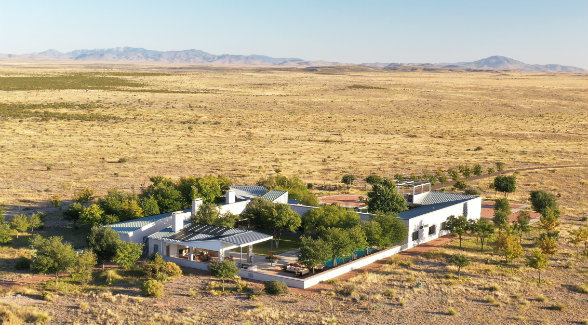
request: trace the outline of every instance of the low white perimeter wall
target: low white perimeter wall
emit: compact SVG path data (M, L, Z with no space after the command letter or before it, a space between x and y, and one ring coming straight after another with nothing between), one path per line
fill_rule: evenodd
M208 264L210 264L205 262L191 261L186 259L169 257L170 256L163 256L163 260L169 261L184 267L197 269L204 270L208 271Z
M302 278L296 278L274 274L270 274L256 271L244 270L240 271L239 276L250 279L260 281L265 281L276 280L287 283L288 286L302 289L306 289L319 283L328 280L370 264L378 260L386 258L401 252L401 246L396 246L391 248L381 251L372 254L319 273L310 277Z

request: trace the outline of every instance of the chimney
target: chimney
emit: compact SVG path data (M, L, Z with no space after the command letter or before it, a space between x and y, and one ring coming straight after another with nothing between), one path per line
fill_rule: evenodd
M182 212L178 211L172 213L172 230L174 233L180 231L182 228L183 230L184 218Z
M229 190L227 191L226 192L225 199L225 203L228 204L235 203L236 199L235 192L233 190Z
M203 201L201 198L196 198L192 200L192 206L191 215L194 216L198 210L201 205L202 205Z

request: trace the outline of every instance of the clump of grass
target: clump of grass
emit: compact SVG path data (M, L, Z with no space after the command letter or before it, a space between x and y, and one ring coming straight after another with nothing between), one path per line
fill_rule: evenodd
M124 157L120 157L122 158L119 158L117 162L120 163L125 163L129 160L128 159Z
M547 309L552 310L559 311L563 311L566 307L566 305L559 303L555 303L557 304L553 304L547 307Z
M496 303L496 301L495 297L491 296L487 296L485 299L486 302L492 304Z
M45 291L41 294L41 298L46 301L54 301L56 300L58 296L53 293L49 291Z
M390 288L389 288L385 290L384 295L385 296L389 297L393 297L396 293L394 289Z
M190 288L188 294L191 297L197 297L198 295L198 290L197 290Z
M548 300L547 297L546 297L543 295L539 295L536 299L537 301L542 302L546 302Z
M49 322L51 318L47 312L41 311L33 307L4 303L0 303L0 324L11 325L18 325L26 323L39 324L44 324Z
M345 286L340 286L340 287L336 289L336 293L339 295L343 296L348 297L355 293L356 291L356 289L354 285L343 285Z
M454 308L450 307L449 309L448 307L447 314L453 316L454 316L458 314L458 313Z
M85 302L81 302L79 305L79 309L82 310L88 310L90 307L89 303Z
M576 292L581 293L588 294L588 283L587 283L580 285L576 285L572 286L572 290Z
M500 287L496 284L492 284L490 285L485 287L484 290L490 291L492 292L496 292L500 290Z

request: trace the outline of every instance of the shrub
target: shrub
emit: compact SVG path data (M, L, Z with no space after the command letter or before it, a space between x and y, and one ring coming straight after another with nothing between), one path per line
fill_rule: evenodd
M165 267L164 265L163 271L169 278L173 278L182 276L184 274L183 273L180 267L176 264L172 262L166 262Z
M479 190L473 187L468 187L464 192L465 194L470 195L479 195L482 193Z
M455 309L450 307L447 312L449 316L450 315L453 316L458 314L456 310Z
M48 291L44 291L41 295L41 298L46 301L54 301L57 297L58 296L53 293Z
M565 309L567 307L563 304L558 303L554 304L553 304L548 307L547 308L547 309L552 310L561 311Z
M537 297L536 300L540 302L546 302L547 300L547 298L543 295L541 295Z
M268 294L273 295L277 295L286 294L290 291L289 290L288 286L283 282L281 282L277 280L271 280L273 281L268 281L264 282L264 291Z
M582 285L575 285L571 288L573 288L573 291L580 293L588 294L588 282Z
M22 256L18 258L15 264L15 269L18 270L29 270L31 265L31 259L30 259L26 257Z
M346 285L339 287L336 291L336 293L342 296L348 297L352 295L356 291L354 285Z
M490 292L495 292L500 290L500 287L496 284L492 284L490 285L486 287L485 286L485 290L492 291Z
M389 297L393 297L395 294L395 293L394 289L388 288L384 293L385 296Z
M143 282L140 287L141 291L144 296L156 297L160 297L163 293L163 284L160 282L156 280L148 280L144 282Z

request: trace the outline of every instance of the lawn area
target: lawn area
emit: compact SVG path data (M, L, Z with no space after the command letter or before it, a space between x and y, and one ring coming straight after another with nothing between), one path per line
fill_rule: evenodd
M300 237L295 234L285 234L281 237L277 250L274 246L274 255L282 253L288 251L298 249L300 246ZM272 242L276 243L272 240L254 245L253 250L255 254L268 256L270 254L272 247Z

